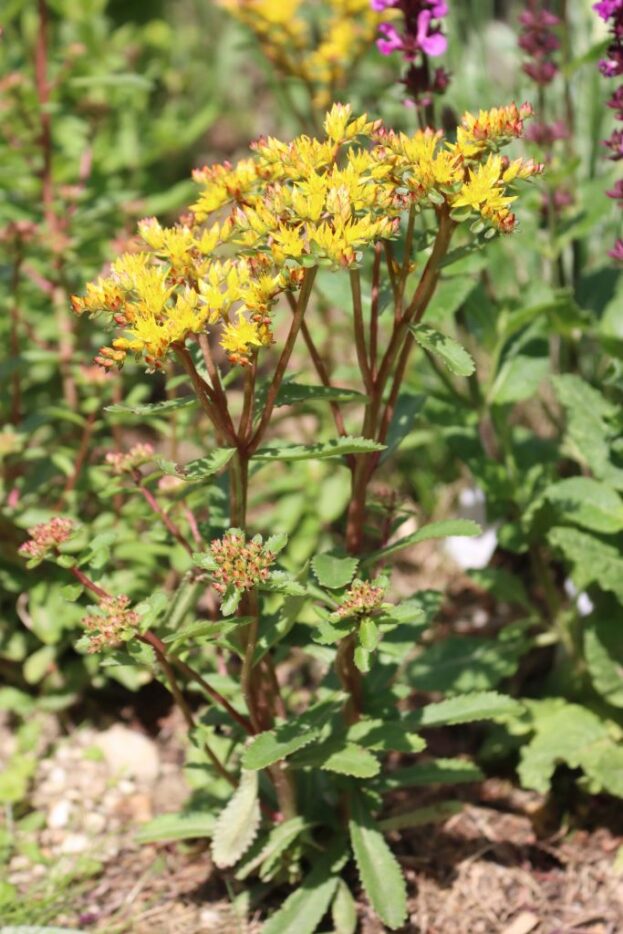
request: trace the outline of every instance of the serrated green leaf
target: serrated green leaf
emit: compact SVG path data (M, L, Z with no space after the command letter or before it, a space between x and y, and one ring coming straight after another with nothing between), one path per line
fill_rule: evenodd
M433 805L419 808L386 818L378 823L379 829L385 833L421 826L446 820L463 810L464 802L451 800L443 802L439 802Z
M623 500L616 491L605 483L588 477L574 477L562 480L547 487L544 494L545 498L554 505L557 511L570 521L586 529L607 534L612 534L623 530Z
M596 583L605 590L614 593L623 603L623 557L620 548L603 542L595 536L570 528L557 527L550 531L548 537L553 546L560 549L573 566L572 578L578 590L582 590L591 583Z
M415 787L442 784L452 784L466 782L475 782L483 779L483 774L477 766L470 762L459 759L439 759L400 768L392 772L387 772L376 779L373 786L377 790L384 793L401 788Z
M242 770L240 783L214 825L212 841L212 856L217 867L226 868L235 864L251 845L256 836L260 821L260 809L258 797L258 775L256 771Z
M261 733L252 740L243 753L242 764L245 769L263 769L277 761L283 759L317 739L320 735L323 725L336 710L339 700L319 703L297 717L277 726L272 730Z
M455 340L423 324L411 325L410 330L418 344L426 350L439 358L443 363L453 374L466 377L471 375L475 369L475 364L470 354Z
M323 917L328 909L339 881L337 874L339 863L336 863L335 853L331 851L317 858L314 868L301 884L285 901L281 907L263 926L262 934L314 934Z
M172 411L192 407L198 404L195 396L187 396L163 401L157 403L133 404L119 403L105 407L104 411L113 414L130 414L140 416L157 416Z
M522 708L517 700L491 691L462 695L435 703L430 704L408 714L403 718L403 722L407 724L412 728L459 724L480 720L504 718L518 715Z
M264 544L264 548L274 554L279 554L286 546L288 542L288 535L284 532L280 532L268 537Z
M350 583L358 567L358 559L353 557L340 557L330 554L321 554L314 557L311 563L314 574L321 586L331 589L340 589Z
M424 541L455 536L475 536L482 533L482 528L474 521L467 519L449 519L427 524L415 532L367 556L362 563L366 565L378 562L399 551Z
M345 436L341 438L310 445L295 444L284 442L280 444L274 443L270 446L258 450L253 456L254 460L265 462L274 461L297 461L315 459L324 459L344 456L348 454L361 454L384 450L385 446L365 438Z
M351 800L351 814L349 822L350 839L361 882L376 913L384 924L393 929L400 927L405 921L407 914L406 885L400 866L371 815L360 793L353 793Z
M321 745L315 746L295 757L292 762L292 767L311 767L359 778L371 778L378 774L380 767L378 759L370 752L358 744L337 739L332 739Z
M332 905L332 918L335 930L335 934L355 934L357 926L357 912L356 903L348 887L344 881L340 879L338 885Z
M393 720L387 721L379 719L362 718L348 729L347 740L360 744L369 749L379 751L399 751L407 753L419 752L426 748L426 742L400 720Z
M205 479L218 473L227 465L236 452L235 448L220 448L207 455L192 461L184 465L176 464L176 474L190 481L195 481Z
M517 669L521 657L528 647L523 639L506 640L466 636L450 636L426 648L409 665L407 671L409 682L418 690L467 694L471 692L496 687L502 679L511 676Z
M306 385L290 381L284 382L280 388L276 402L276 406L294 405L304 402L319 401L354 402L365 403L367 396L355 390L333 386L329 387L318 385Z
M215 821L214 816L203 812L189 813L169 813L160 815L144 824L136 833L136 840L140 843L149 843L189 839L208 838L212 835Z

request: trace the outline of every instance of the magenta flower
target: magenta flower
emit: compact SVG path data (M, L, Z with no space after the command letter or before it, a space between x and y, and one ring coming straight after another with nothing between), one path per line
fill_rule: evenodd
M623 262L623 240L617 238L614 248L608 252L608 256L618 262Z
M428 55L434 57L439 56L445 53L447 49L447 38L439 31L429 33L429 27L434 14L428 10L423 10L418 17L418 29L416 37L416 47L420 49Z

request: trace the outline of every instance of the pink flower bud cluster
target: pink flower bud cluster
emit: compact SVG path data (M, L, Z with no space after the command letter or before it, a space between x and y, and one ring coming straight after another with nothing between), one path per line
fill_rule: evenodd
M602 0L593 7L602 19L611 26L611 42L607 50L607 57L598 63L600 70L605 77L617 78L623 75L623 0ZM610 160L617 162L623 159L623 129L615 129L608 139L604 140L604 144L610 151ZM607 104L614 112L616 121L623 121L623 85L618 85ZM607 195L619 203L619 207L623 207L623 180L618 180ZM618 238L608 255L617 262L623 262L623 240Z
M127 452L110 452L106 454L105 460L115 474L120 475L126 472L131 472L137 469L141 466L151 461L154 455L154 449L152 445L148 443L140 443L135 445Z
M247 542L242 532L231 530L220 540L211 541L210 550L217 567L213 572L213 584L216 591L223 594L228 585L232 585L238 590L243 591L250 590L268 578L271 566L275 559L275 554L265 547L259 537Z
M45 558L59 546L70 538L74 530L74 523L67 518L55 517L49 521L36 525L29 532L31 539L20 546L19 553L27 558L40 560Z
M337 619L342 619L357 615L359 616L369 614L379 610L382 605L386 587L374 583L356 579L346 594L338 608L332 615Z
M130 599L125 595L103 597L98 607L101 612L85 616L82 621L89 638L88 652L92 653L99 652L106 648L113 648L119 646L131 634L137 629L140 618L137 612L130 609Z

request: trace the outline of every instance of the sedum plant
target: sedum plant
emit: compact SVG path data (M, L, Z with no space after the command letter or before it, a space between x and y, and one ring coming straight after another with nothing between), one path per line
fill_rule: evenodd
M444 266L515 228L513 185L541 171L533 162L501 155L501 148L520 136L531 107L512 105L464 117L452 141L427 128L408 137L336 103L327 115L319 138L259 139L240 163L209 166L194 174L200 190L188 213L172 228L149 219L140 224L140 239L73 303L76 313L104 314L117 332L96 358L108 370L133 357L190 392L132 411L162 417L184 408L200 421L201 455L183 464L166 459L146 443L107 456L109 470L133 484L166 528L180 574L177 592L159 592L137 605L112 588L103 541L92 541L66 516L34 528L22 552L32 566L49 557L75 577L74 599L89 598L80 648L89 652L109 651L109 661L156 666L180 706L193 741L192 762L206 773L191 814L170 816L142 837L210 836L216 866L294 888L266 923L265 932L314 932L331 905L337 930L354 931L353 866L376 914L388 928L399 928L408 914L405 880L384 834L434 818L430 813L391 811L391 791L411 786L473 780L479 773L468 761L429 759L395 770L391 753L416 754L425 748L419 729L512 715L517 703L493 692L471 693L410 710L404 663L439 601L431 590L392 600L390 558L401 549L435 537L476 534L479 526L466 520L435 522L400 537L401 513L373 509L370 484L408 433L421 400L400 391L415 348L456 374L470 375L475 364L460 344L422 322ZM290 551L284 528L253 534L263 517L248 507L267 467L286 463L296 487L299 462L315 459L350 471L351 494L343 523L338 515L318 554L302 560ZM315 339L325 291L338 298L345 292L351 301L341 305L335 327L350 334L359 374L357 385L341 386ZM336 437L308 439L303 418L291 421L284 439L280 409L328 403ZM210 706L197 712L186 691L198 687ZM456 804L449 801L435 812L446 815ZM163 504L172 495L176 509Z

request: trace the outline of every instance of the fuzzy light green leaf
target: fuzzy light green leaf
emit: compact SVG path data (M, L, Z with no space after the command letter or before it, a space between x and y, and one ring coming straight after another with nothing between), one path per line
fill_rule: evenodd
M383 923L393 930L399 927L404 923L407 914L406 885L400 866L371 815L367 806L360 795L356 792L351 799L351 814L349 822L350 839L361 882L375 911Z
M623 489L623 469L614 466L610 461L610 440L614 433L607 421L616 415L617 409L600 392L578 376L569 373L551 378L557 396L567 413L567 429L565 439L565 446L569 454L580 463L589 467L597 478L607 481L619 489Z
M215 822L212 843L212 856L217 867L224 868L234 865L247 850L255 838L260 822L260 810L258 796L258 775L256 771L242 770L240 784Z
M614 593L623 603L623 556L619 547L603 542L594 536L575 529L558 527L551 530L548 537L552 545L561 550L565 557L573 566L573 580L578 590L582 590L591 583L596 583L605 590Z
M562 480L548 487L545 492L545 496L565 519L586 529L607 534L612 534L623 530L623 500L615 490L605 483L588 477L574 477Z
M523 785L543 793L547 792L557 763L565 763L572 768L579 768L584 770L592 792L604 791L623 798L623 750L621 730L615 724L600 717L587 708L557 698L544 701L533 701L526 703L531 715L534 736L531 741L522 747L518 772Z
M608 703L615 707L623 708L623 610L619 604L611 607L611 612L597 611L586 622L584 633L584 652L590 677L595 688Z

